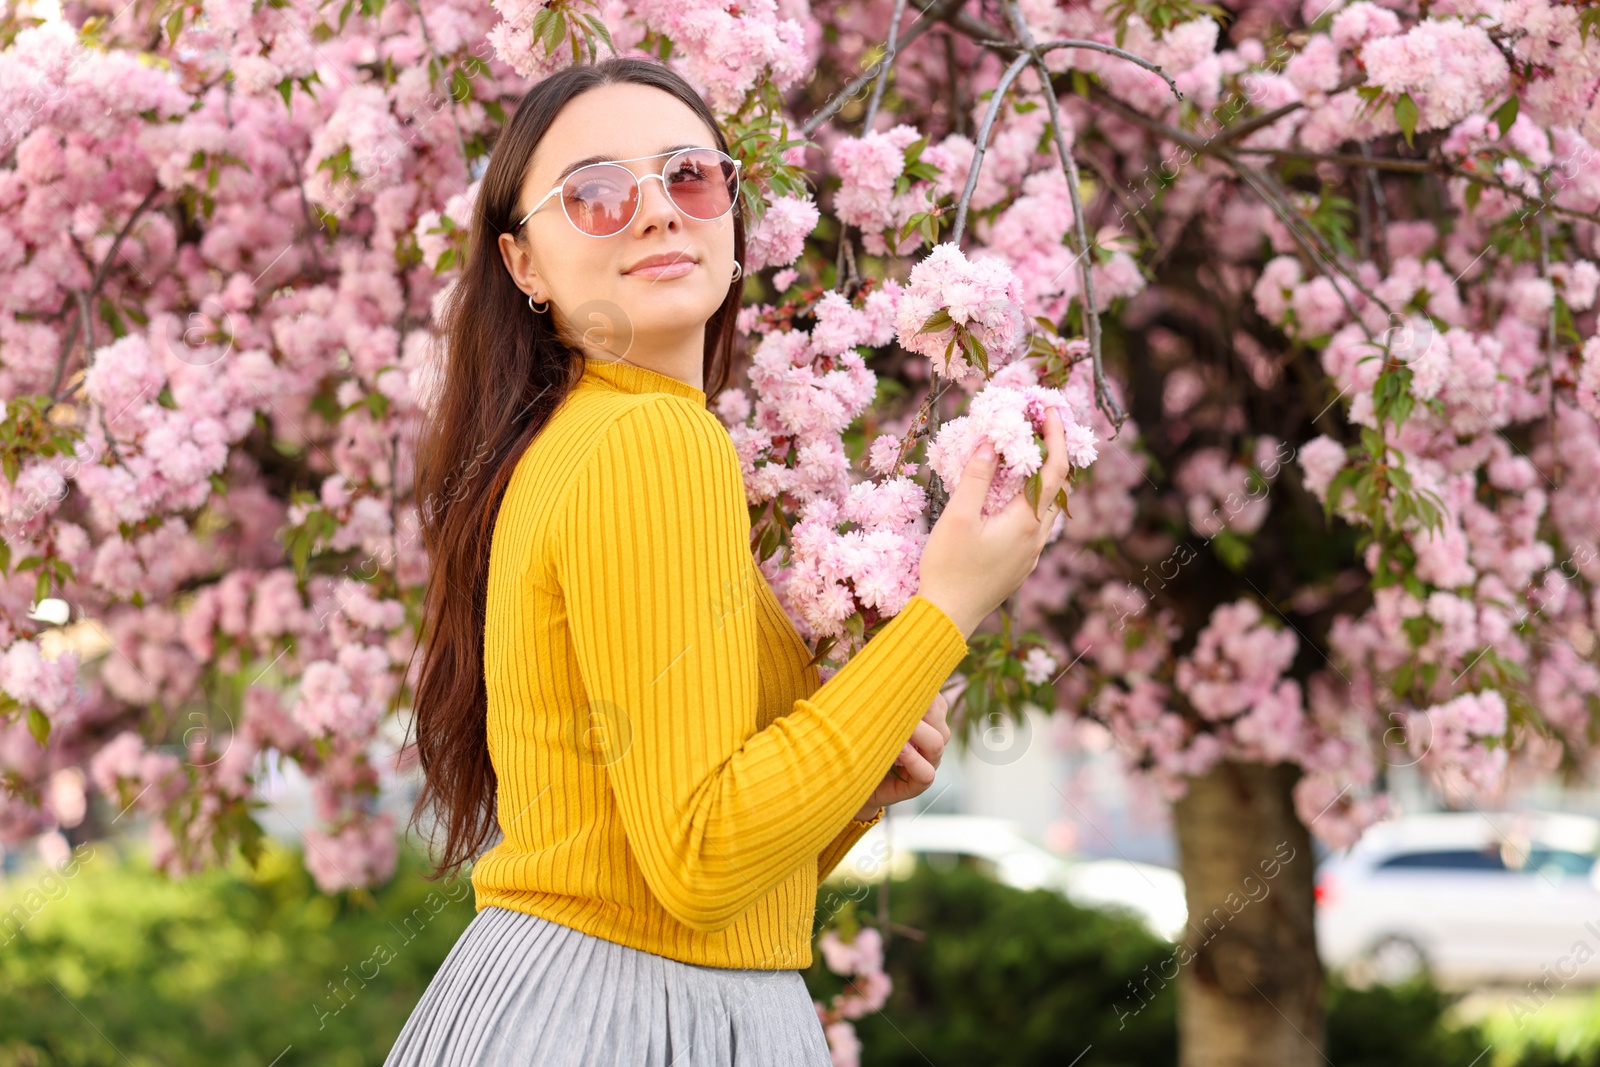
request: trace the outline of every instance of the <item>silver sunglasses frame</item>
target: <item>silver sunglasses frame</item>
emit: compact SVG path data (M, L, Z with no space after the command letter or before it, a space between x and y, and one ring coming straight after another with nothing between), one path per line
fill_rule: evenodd
M718 149L700 146L620 160L599 161L576 169L553 188L513 226L513 232L520 230L534 213L565 187L566 182L575 175L590 167L615 166L629 174L641 189L644 181L653 178L660 181L670 202L671 195L665 181L665 172L673 159L680 155L697 151L714 151L731 160L735 169L736 186L728 210L713 218L704 220L689 215L697 221L714 221L723 217L738 203L742 188L742 160L734 158ZM634 212L615 233L600 235L590 233L582 228L570 217L564 198L561 202L563 214L573 228L583 235L599 239L614 236L626 229L636 216L642 196L635 199ZM666 156L660 172L639 176L620 164L659 157Z

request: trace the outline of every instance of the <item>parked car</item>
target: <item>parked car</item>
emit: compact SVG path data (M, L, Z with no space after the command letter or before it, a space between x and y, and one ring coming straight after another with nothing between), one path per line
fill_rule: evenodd
M1565 985L1600 982L1600 819L1547 813L1480 813L1475 811L1408 816L1372 827L1347 854L1330 854L1319 868L1315 887L1317 936L1322 959L1331 967L1345 968L1355 981L1393 981L1423 968L1444 985L1464 985L1499 982L1549 981L1551 993Z
M1043 888L1059 893L1080 906L1125 909L1138 917L1156 936L1175 940L1187 919L1183 882L1178 872L1155 865L1119 859L1080 859L1059 855L1029 838L1010 820L979 816L926 814L896 815L891 812L860 839L830 875L829 882L853 878L869 881L908 878L919 857L935 869L947 869L962 864L976 868L1004 884L1023 889Z

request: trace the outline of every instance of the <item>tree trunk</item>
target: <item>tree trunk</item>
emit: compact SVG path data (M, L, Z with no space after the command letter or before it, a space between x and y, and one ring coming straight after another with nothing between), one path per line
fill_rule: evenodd
M1177 952L1180 1067L1322 1067L1323 1055L1322 971L1314 940L1313 861L1308 831L1295 814L1290 792L1299 772L1293 766L1224 762L1202 777L1190 779L1188 794L1175 804L1174 819L1190 918Z

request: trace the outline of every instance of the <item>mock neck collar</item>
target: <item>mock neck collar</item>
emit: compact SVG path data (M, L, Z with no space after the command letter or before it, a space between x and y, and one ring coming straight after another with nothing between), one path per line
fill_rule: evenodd
M601 381L623 392L638 394L654 392L664 392L694 401L704 408L707 402L707 393L667 374L640 365L613 360L584 356L584 378Z

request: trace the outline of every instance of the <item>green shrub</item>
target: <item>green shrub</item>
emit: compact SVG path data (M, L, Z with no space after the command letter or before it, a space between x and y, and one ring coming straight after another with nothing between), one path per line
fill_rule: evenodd
M1175 989L1156 980L1147 994L1139 991L1174 949L1151 935L1133 918L1079 908L1047 890L1018 891L961 866L941 874L920 863L910 878L892 883L889 892L891 922L929 934L925 941L893 932L885 966L895 985L883 1012L856 1020L864 1067L941 1064L1067 1067L1092 1046L1081 1062L1096 1067L1175 1063ZM820 952L805 976L814 996L825 1001L844 986L842 980L826 971ZM876 916L879 887L871 885L855 908L858 916Z
M0 951L0 1067L174 1067L185 1064L236 1067L361 1067L380 1064L431 976L474 913L470 883L426 882L420 858L403 851L399 876L377 893L328 897L317 892L296 853L269 848L255 873L243 865L172 881L99 841L61 890L42 883L26 876L3 891L6 910L34 891L25 925Z
M1329 987L1327 1056L1337 1067L1464 1067L1477 1061L1480 1067L1489 1067L1489 1056L1480 1056L1489 1044L1476 1028L1451 1028L1444 1018L1454 999L1425 981L1417 980L1398 986L1356 990L1333 981Z

